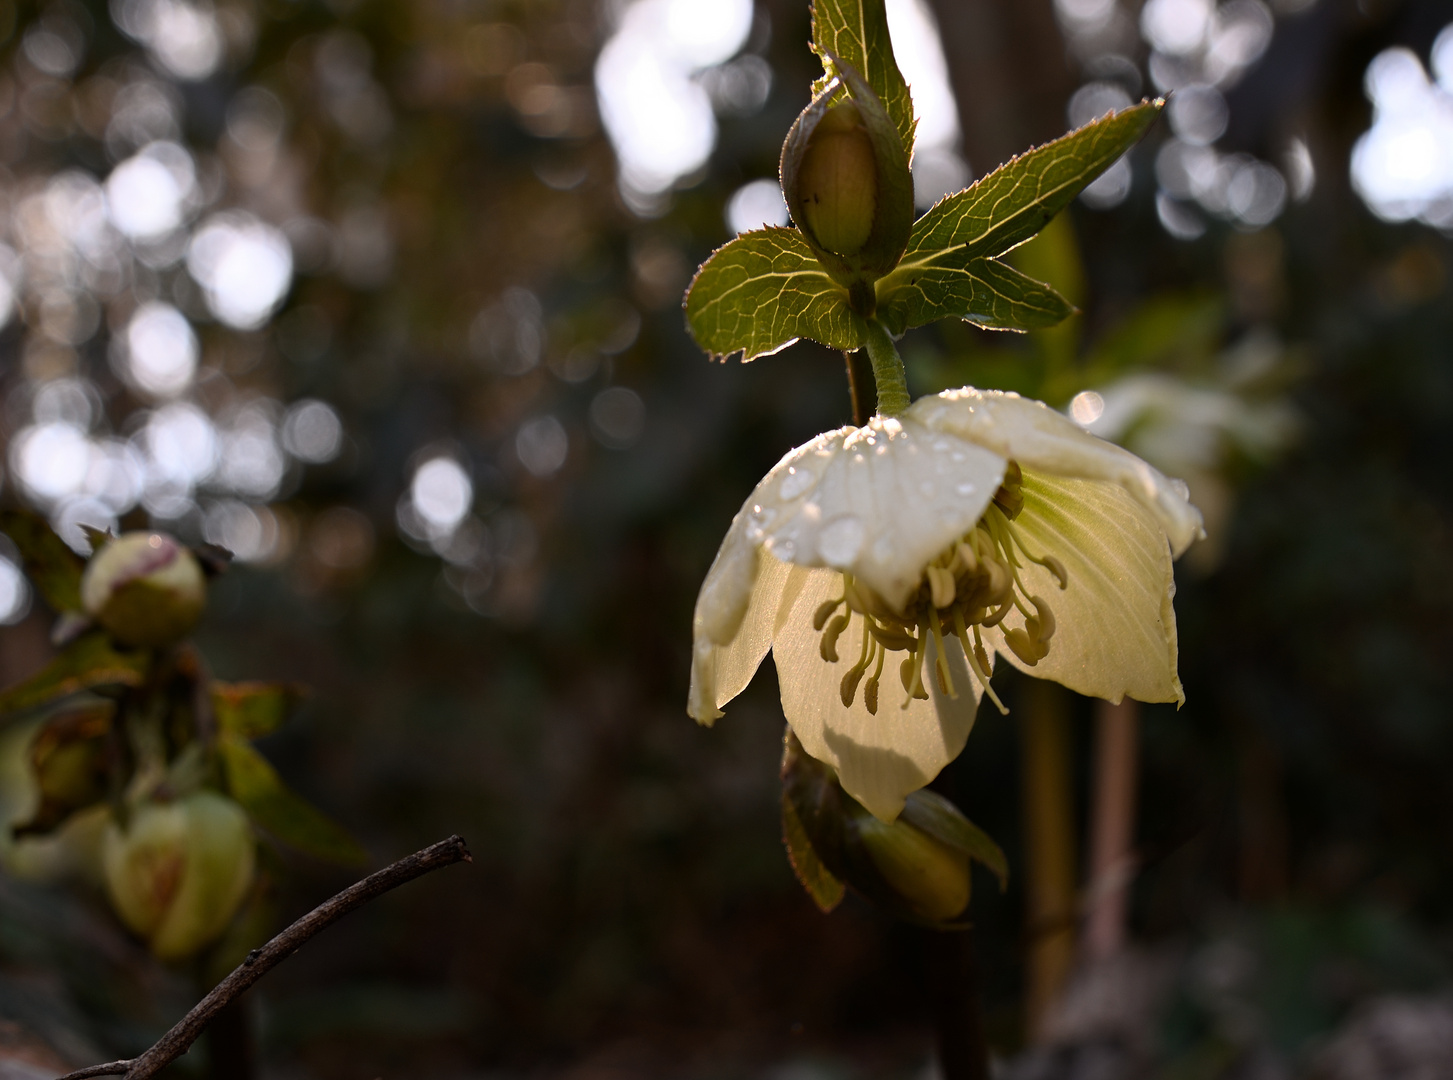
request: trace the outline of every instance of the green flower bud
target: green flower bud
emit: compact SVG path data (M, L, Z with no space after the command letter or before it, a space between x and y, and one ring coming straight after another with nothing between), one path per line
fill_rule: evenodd
M860 315L871 315L875 303L872 282L892 271L904 252L912 229L913 193L906 152L897 128L869 84L847 62L831 57L839 75L801 112L784 141L780 165L782 188L792 217L828 274L848 290Z
M164 960L183 960L220 937L247 894L255 868L255 840L245 813L234 801L205 789L171 803L146 803L133 812L125 829L113 820L106 829L102 852L107 891L115 911L128 928L146 940L154 954Z
M855 819L857 835L875 867L885 880L917 916L934 923L946 922L961 914L968 905L971 890L969 860L967 855L939 841L900 819L888 824L866 813Z
M103 545L87 564L81 583L81 599L85 611L122 644L156 648L180 640L194 627L205 605L206 585L200 565L189 549L165 533L129 532Z
M821 246L836 254L848 256L858 253L867 242L873 226L877 200L877 176L872 142L856 105L847 100L828 109L809 135L808 145L799 168L794 214Z

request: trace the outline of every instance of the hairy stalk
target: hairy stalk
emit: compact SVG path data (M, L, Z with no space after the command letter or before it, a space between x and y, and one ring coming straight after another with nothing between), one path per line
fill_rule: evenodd
M867 334L864 346L872 366L876 386L878 411L881 415L890 417L899 415L907 409L911 400L908 393L905 368L891 337L883 326L873 317L866 320Z

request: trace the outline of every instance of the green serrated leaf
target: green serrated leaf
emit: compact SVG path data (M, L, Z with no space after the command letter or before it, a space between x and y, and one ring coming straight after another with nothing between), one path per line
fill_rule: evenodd
M798 880L819 908L825 913L834 909L843 900L845 885L823 865L809 839L806 831L789 795L784 792L781 803L783 836L790 863Z
M1088 124L1052 142L1020 155L959 193L943 199L917 221L900 269L933 260L943 249L964 246L967 258L997 256L1032 236L1143 136L1164 106L1163 99L1145 102Z
M906 329L950 317L962 318L989 329L1028 330L1054 326L1075 311L1071 305L1053 289L994 259L964 257L962 248L940 251L932 261L918 263L910 269L902 266L878 283L878 318L894 335L901 335Z
M1007 887L1008 877L1007 859L998 844L981 829L968 820L952 802L930 790L922 789L908 796L902 815L902 820L981 863L999 878L1001 892Z
M832 53L853 66L863 76L882 102L898 129L905 156L911 159L916 125L908 86L895 61L887 21L885 0L814 0L812 11L813 49L824 60L825 74L812 85L814 98L823 91L836 73L827 54Z
M256 824L286 845L321 859L348 864L361 864L368 860L367 853L344 829L286 787L271 764L248 743L225 737L217 742L229 791Z
M81 610L79 587L86 560L71 549L54 531L44 518L29 511L12 511L0 512L0 527L15 543L22 557L25 571L48 605L57 613Z
M86 690L98 690L109 687L137 687L144 682L150 662L150 654L147 650L121 651L114 648L107 634L96 632L79 637L38 674L0 693L0 717L24 713Z
M772 227L745 233L720 248L701 266L687 291L685 309L689 328L697 343L712 356L724 358L741 351L744 361L776 352L800 338L808 338L835 349L848 350L861 346L865 329L860 318L849 309L847 291L831 279L796 229Z
M280 726L295 703L306 694L304 688L295 684L263 682L248 682L230 683L215 681L210 686L213 709L221 735L249 741L270 733Z

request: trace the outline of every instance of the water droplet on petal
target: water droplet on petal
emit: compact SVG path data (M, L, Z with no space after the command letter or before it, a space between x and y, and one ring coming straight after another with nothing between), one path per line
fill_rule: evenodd
M860 518L848 513L835 519L824 527L818 539L818 551L824 561L830 566L841 568L850 565L860 552L865 538L865 530Z
M961 463L967 460L967 454L962 450L954 450L951 454L951 460L957 463Z
M770 550L773 555L784 562L791 562L796 553L796 545L792 539L782 539L770 544Z
M878 538L874 544L872 550L873 558L880 563L887 563L892 557L894 550L892 535L885 533Z
M766 528L770 527L777 515L776 510L769 507L764 507L760 504L754 504L748 516L747 533L748 539L754 542L759 542L762 538Z
M966 497L972 495L977 489L976 485L971 482L962 482L956 485L955 491L958 495Z
M789 500L794 499L806 492L816 482L816 477L811 471L804 468L789 467L786 477L782 480L779 492L781 498Z

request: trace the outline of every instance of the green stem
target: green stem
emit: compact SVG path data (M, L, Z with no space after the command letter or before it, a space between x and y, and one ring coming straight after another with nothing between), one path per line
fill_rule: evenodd
M876 319L870 318L866 320L867 334L864 345L871 363L877 391L878 412L885 416L897 416L907 409L911 401L907 388L905 368L891 337L883 326Z

